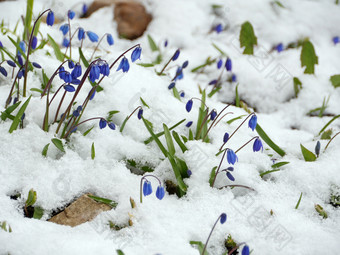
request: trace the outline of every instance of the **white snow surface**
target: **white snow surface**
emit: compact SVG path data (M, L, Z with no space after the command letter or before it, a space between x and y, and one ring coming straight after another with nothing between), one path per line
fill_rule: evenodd
M139 42L143 50L141 60L130 64L129 73L116 72L117 66L113 67L110 74L101 84L104 90L96 95L84 112L83 119L106 116L110 110L119 110L113 119L118 129L99 129L98 120L81 125L65 146L66 153L60 152L51 142L55 135L56 124L50 127L49 133L41 129L45 108L45 100L35 91L25 113L24 128L8 133L12 121L8 120L0 122L1 145L0 151L0 221L5 221L13 228L11 233L0 230L0 254L115 254L118 248L126 254L199 254L197 248L188 244L192 240L205 242L214 223L223 211L228 215L226 224L217 224L206 250L211 254L225 253L224 240L230 234L237 243L247 243L254 254L340 254L340 211L329 203L332 185L340 187L339 162L340 140L335 139L323 153L328 140L321 140L321 154L315 162L305 162L301 152L300 143L313 152L321 128L333 117L311 117L306 114L311 110L321 106L324 98L330 97L325 114L338 115L340 107L340 90L333 87L329 77L339 73L340 44L334 45L331 38L340 34L340 5L335 5L334 0L283 0L284 9L267 0L228 1L216 0L162 0L151 0L143 2L153 19L143 36L133 41L119 39L113 19L113 7L100 9L88 19L78 18L81 6L77 1L50 1L36 0L34 4L35 17L44 9L51 8L59 19L65 18L69 7L78 13L71 23L73 32L79 25L101 36L111 32L116 43L109 47L104 39L96 54L111 63L124 51ZM183 153L176 144L176 155L185 160L193 176L184 180L188 187L187 194L181 198L167 193L161 202L153 194L143 198L143 204L139 203L139 188L141 176L131 173L125 162L129 159L150 164L155 168L154 174L163 182L176 180L170 164L154 142L146 145L142 142L150 136L142 121L134 114L127 123L123 133L118 131L125 117L141 104L139 97L143 98L150 108L144 107L144 117L154 123L154 131L161 132L163 122L170 126L183 119L196 121L200 102L195 100L191 113L185 111L185 103L192 97L201 97L198 87L212 89L206 85L220 74L215 64L207 68L205 74L190 73L191 69L203 63L209 55L213 58L221 56L212 43L226 52L233 62L233 72L237 75L239 97L257 112L258 122L272 140L287 152L283 159L264 143L264 152L253 153L251 144L240 150L233 174L236 180L232 182L223 174L218 175L216 186L238 184L252 187L256 192L241 188L211 188L208 181L211 169L219 164L221 156L216 156L225 132L232 133L242 120L228 124L223 120L210 132L211 144L193 140L186 143L189 150ZM118 202L116 209L102 213L92 221L73 228L46 221L54 211L64 207L87 191ZM285 45L309 37L320 60L314 75L304 74L300 62L301 48L270 52L271 48L281 42ZM245 21L250 21L258 39L255 56L243 55L238 40L240 28ZM0 2L1 19L12 29L26 8L25 0ZM221 91L207 100L206 105L219 111L235 100L235 83L225 82ZM49 78L61 63L55 59L52 47L46 45L43 50L36 51L29 59L40 63ZM39 220L24 217L23 206L31 187L37 192L37 205L44 209L43 219ZM177 89L185 91L185 97L179 102L168 88L177 66L189 60L189 65L184 71L184 78L176 83ZM235 150L256 135L245 123L227 146ZM164 57L162 64L149 68L138 66L138 62L149 63L157 56L148 46L147 34L152 36L161 49ZM0 75L0 111L5 111L5 102L13 81L11 75L7 77ZM42 23L39 30L45 39L49 33L59 44L63 40L59 28L62 23L49 27ZM179 59L171 64L166 76L156 76L155 69L159 71L178 47L182 50ZM291 162L263 179L259 175L260 171L270 170L274 159ZM28 89L40 88L41 69L28 74ZM281 84L273 74L278 66L283 68L290 79ZM293 77L297 77L304 83L298 98L294 98ZM118 231L109 230L108 220L126 226L130 216L133 224ZM247 113L243 109L230 106L231 114L225 120ZM87 39L84 45L84 53L89 59L95 46ZM16 51L6 35L0 34L0 41L12 52ZM221 22L229 28L219 34L210 31L212 27ZM314 204L320 204L329 215L325 220L314 209ZM87 81L78 98L85 98L91 86ZM183 124L175 129L180 134L188 136L188 128ZM212 4L221 5L219 18L212 11ZM335 133L339 130L340 120L335 120L330 126ZM46 158L41 155L44 145L51 143ZM72 51L74 59L78 59L78 46L75 42ZM91 144L95 144L96 158L91 160ZM11 200L10 196L17 193L23 194L18 200ZM299 208L294 209L302 191L303 195ZM138 204L133 210L130 205L130 197ZM93 130L86 136L81 135L92 126ZM57 107L55 102L49 111L54 113ZM158 184L151 178L154 192ZM53 85L58 86L61 81L57 77ZM169 42L167 49L163 46L165 39ZM24 28L19 22L18 33ZM225 159L223 167L229 167Z

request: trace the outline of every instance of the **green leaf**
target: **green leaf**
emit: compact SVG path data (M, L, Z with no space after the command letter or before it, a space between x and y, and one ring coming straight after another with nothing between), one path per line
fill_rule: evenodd
M188 172L188 167L185 161L175 156L176 157L174 157L180 170L180 171L182 178L186 178L189 177Z
M321 216L325 219L329 217L328 216L326 212L319 204L315 204L315 209L319 214Z
M48 150L50 143L49 143L45 145L42 151L42 156L46 157L47 155Z
M168 151L172 156L174 156L176 151L175 150L174 144L172 138L172 137L168 128L164 123L163 125L164 132L166 143L167 143Z
M228 122L227 120L227 124L229 124L229 125L235 121L239 119L241 119L245 116L248 116L246 115L241 115L239 116L229 120Z
M305 66L306 68L304 72L306 74L314 74L314 65L317 65L318 63L318 58L316 55L313 44L309 41L307 40L303 42L302 47L300 58L301 62L301 67L303 67Z
M254 51L254 45L257 45L257 38L255 35L254 30L250 22L246 21L248 22L243 23L241 29L239 38L240 42L240 48L245 47L243 54L253 55Z
M184 119L180 121L168 129L171 131L172 130L184 122L185 122L186 119ZM154 140L152 136L150 138L144 141L144 144L148 144ZM157 132L156 137L160 137L160 136L164 135L164 131L158 133ZM152 129L152 125L151 127L150 123L148 123L150 126ZM148 122L146 119L144 120Z
M214 43L212 43L212 46L218 51L219 51L222 56L227 56L227 54Z
M90 133L90 130L91 132L94 127L93 125L91 128L84 132L83 136L85 136Z
M139 65L143 67L152 67L156 65L152 63L137 63L137 65Z
M142 97L140 97L140 99L143 105L150 109L149 105L144 101Z
M330 125L333 121L340 117L340 115L338 115L334 117L320 130L319 135Z
M278 168L290 163L291 162L282 161L284 162L279 162L275 164L272 165L272 168Z
M109 111L108 114L107 118L105 119L109 122L113 121L112 120L113 115L114 115L116 114L120 112L118 111Z
M183 153L188 150L184 143L182 142L180 137L176 131L172 131L172 135L174 139L177 143L181 149Z
M180 100L181 102L181 98L179 93L176 87L175 87L172 89L174 97Z
M302 88L302 82L296 77L293 78L294 87L295 97L297 97L299 93Z
M93 141L91 148L91 159L94 160L95 156L95 148L94 143Z
M55 55L58 60L62 62L64 60L64 56L62 52L61 54L60 48L59 46L49 34L47 34L49 43L50 43L54 51Z
M330 80L332 84L335 88L340 87L340 74L338 75L334 75L330 77Z
M30 189L28 195L27 199L25 203L25 205L26 207L31 206L33 206L35 203L37 199L37 196L36 191L35 191L32 189Z
M168 158L168 154L169 154L161 142L158 138L154 133L151 127L148 123L144 118L143 116L142 119L144 123L144 124L151 135L166 158L167 156Z
M127 116L124 120L121 126L119 131L122 133L128 120L129 120L129 116Z
M329 129L325 131L324 131L321 136L321 139L328 140L330 140L332 136L333 131L331 130L333 129Z
M191 72L194 72L192 73L196 72L201 69L207 66L209 66L216 62L216 59L211 60L211 57L208 57L205 62L205 63L196 67L191 70Z
M198 241L190 241L190 244L193 245L197 246L197 247L199 251L200 255L203 255L202 253L204 248L204 244L202 242ZM210 254L206 251L205 250L204 255L205 255L209 255Z
M261 178L265 175L275 172L280 171L280 169L272 169L274 170L270 170L263 172L261 172L260 175Z
M11 115L12 116L14 117L14 116L10 114L20 105L21 101L20 101L18 102L17 102L13 105L9 106L5 111L1 112L1 117L0 115L1 120L5 121L8 117L9 119Z
M177 181L178 186L180 189L181 190L180 195L184 195L187 190L187 186L186 185L183 181L180 167L176 162L174 157L170 154L168 154L168 158L171 165Z
M212 187L214 179L215 179L216 172L217 166L213 167L210 174L209 181L210 187Z
M12 123L9 130L9 133L11 133L15 130L16 130L18 126L21 121L21 119L30 101L31 97L32 96L30 96L21 107L19 110Z
M118 255L126 255L120 250L116 250L117 254Z
M163 58L161 54L158 54L155 60L155 62L154 60L152 64L156 65L161 63ZM165 75L164 73L163 75Z
M303 193L301 192L299 199L295 207L295 209L298 209L300 203L302 198Z
M264 131L258 123L256 126L256 130L258 134L267 145L269 146L282 157L286 154L281 148L272 141Z
M95 196L91 195L88 195L88 197L89 197L97 202L103 203L108 205L112 207L113 208L117 208L115 207L119 204L118 203L112 200L105 198Z
M195 139L197 139L197 140L201 138L202 131L204 128L201 129L202 124L207 114L206 105L205 107L206 96L206 92L204 89L202 92L201 103L201 105L199 109L197 124L196 129ZM202 125L207 126L207 122L206 122Z
M32 0L27 0L26 15L24 21L24 36L25 40L29 40L28 36L30 35L31 31L31 26L33 11L33 5L34 1Z
M191 129L189 129L189 139L190 141L194 140L194 138L193 133Z
M150 48L153 52L155 51L159 51L159 49L153 39L150 35L147 35L148 40Z
M65 152L64 147L62 141L56 138L51 139L52 142L60 151Z
M303 156L305 160L305 161L310 162L315 161L317 157L316 158L315 154L310 151L301 144L300 145Z
M240 100L238 92L238 88L239 84L237 84L235 90L235 105L236 107L240 107Z
M44 213L44 212L43 208L39 207L40 206L36 206L35 208L34 206L34 211L33 218L36 219L41 219Z
M30 91L35 92L37 92L41 94L43 93L43 90L36 88L31 88Z
M81 48L79 47L78 49L80 57L85 67L88 68L89 64L84 55Z

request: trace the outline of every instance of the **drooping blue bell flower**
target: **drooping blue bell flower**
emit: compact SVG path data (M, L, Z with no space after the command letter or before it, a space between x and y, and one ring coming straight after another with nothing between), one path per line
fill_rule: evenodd
M51 11L49 11L46 19L46 22L48 26L53 26L54 22L54 13Z
M123 72L128 72L130 66L129 65L128 59L124 56L119 65L117 69L117 71L121 70L121 68Z
M254 113L254 115L252 115L248 123L248 127L252 129L253 132L255 128L256 128L257 122L257 117Z
M238 158L234 151L230 149L227 149L227 159L228 163L233 165L237 162L235 161L238 161Z
M138 59L140 59L142 48L140 47L136 47L131 54L131 61L134 62Z
M99 37L98 36L97 34L91 31L87 31L87 33L86 31L87 35L89 38L91 42L98 42Z
M110 46L111 46L115 43L114 42L113 38L111 34L107 34L107 41Z

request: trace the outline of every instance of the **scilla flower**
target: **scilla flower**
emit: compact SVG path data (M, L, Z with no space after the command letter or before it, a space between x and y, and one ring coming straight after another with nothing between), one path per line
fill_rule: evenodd
M141 55L142 48L138 46L138 47L135 48L131 54L131 61L134 62L138 59L140 59L140 55Z
M117 71L121 70L121 68L123 72L128 72L130 66L129 65L128 59L124 56L119 65L117 69Z
M228 163L233 165L237 162L235 161L238 161L238 158L234 151L230 149L227 149L227 159Z
M48 26L52 26L54 23L54 13L51 11L50 10L47 16L46 21L46 22Z
M257 122L257 117L254 113L254 115L252 115L248 123L248 127L252 129L253 132L255 128L256 128Z
M262 149L263 152L263 146L261 141L260 138L256 138L253 145L253 151L256 152L260 151Z
M98 42L99 37L98 36L96 33L89 31L85 32L87 33L87 35L89 38L91 42Z

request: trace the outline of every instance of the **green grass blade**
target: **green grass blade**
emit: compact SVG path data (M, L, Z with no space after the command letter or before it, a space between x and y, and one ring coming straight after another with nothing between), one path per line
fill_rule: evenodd
M282 157L286 154L279 146L274 143L264 131L258 123L256 126L256 130L258 134L262 139L263 141L267 143L268 147L269 146Z
M150 48L153 52L155 51L159 51L159 49L153 39L150 35L147 35L148 40Z
M180 121L168 129L171 131L172 130L183 123L183 121L184 123L186 119L184 119ZM143 142L146 144L148 144L154 140L154 139L152 136ZM164 135L164 131L158 133L157 132L156 137L160 137L160 136Z
M190 241L190 244L193 245L197 246L197 247L199 251L200 255L203 255L202 253L204 248L204 244L202 242L198 241ZM205 250L204 255L205 255L209 255L210 254L206 251Z
M51 139L52 142L60 151L65 152L63 144L61 140L56 138Z
M334 117L320 130L319 135L330 125L333 121L340 117L340 115L338 115Z
M163 125L163 126L165 138L167 144L169 155L170 153L173 157L174 156L176 151L175 150L174 144L172 138L171 134L168 127L164 124Z
M185 193L187 191L187 187L185 183L183 181L180 169L176 162L174 157L173 156L169 154L168 157L170 163L174 172L177 182L178 186L183 193Z
M272 165L272 168L278 168L285 165L290 163L291 162L284 161L283 162L279 162L275 164Z
M236 107L240 107L240 100L238 92L238 88L239 84L237 84L235 90L235 103Z
M94 127L93 125L91 128L84 132L83 136L85 136L91 132Z
M299 199L295 207L295 209L298 209L300 203L302 198L303 193L301 192Z
M119 204L118 203L109 199L104 198L91 195L88 195L88 197L89 197L97 202L103 203L108 205L112 207L113 208L117 208L115 207Z
M140 99L143 105L150 109L149 105L145 102L146 101L142 99L144 98L140 97Z
M143 116L142 119L144 123L144 124L151 135L166 158L167 156L168 158L168 152L163 145L156 135L153 131L149 124L147 122L144 118Z
M15 130L16 130L21 121L21 119L30 101L31 97L31 95L25 102L19 110L13 121L11 127L10 125L9 133L11 133Z
M213 183L216 173L217 166L216 166L214 167L213 167L210 174L209 181L210 187L212 187Z
M78 48L80 57L83 63L86 68L90 65L89 64L84 55L81 48L80 47Z
M49 143L45 145L42 151L42 156L46 157L47 155L48 150L50 143Z
M50 43L54 51L55 55L58 60L62 62L64 60L64 56L60 50L60 47L59 46L49 34L47 34L49 43Z
M119 131L122 133L128 120L129 120L129 116L127 116L124 120L121 126Z
M94 160L95 156L95 148L94 143L93 141L91 148L91 159Z
M16 103L15 104L8 107L5 111L1 112L1 115L0 116L1 120L5 121L8 118L10 118L10 116L14 116L10 114L20 105L21 101L20 101Z
M280 171L280 169L272 169L274 170L270 170L260 173L260 176L261 178L265 175L275 172Z
M315 161L317 157L316 157L314 153L310 151L301 144L300 145L303 156L305 160L305 161L310 162Z
M183 153L188 150L184 143L182 142L180 137L176 131L172 131L172 135L174 139L177 143L181 149Z
M27 0L26 15L24 21L25 30L24 28L24 34L23 39L24 37L27 41L29 40L28 36L30 35L31 31L31 26L33 11L33 6L34 0Z

